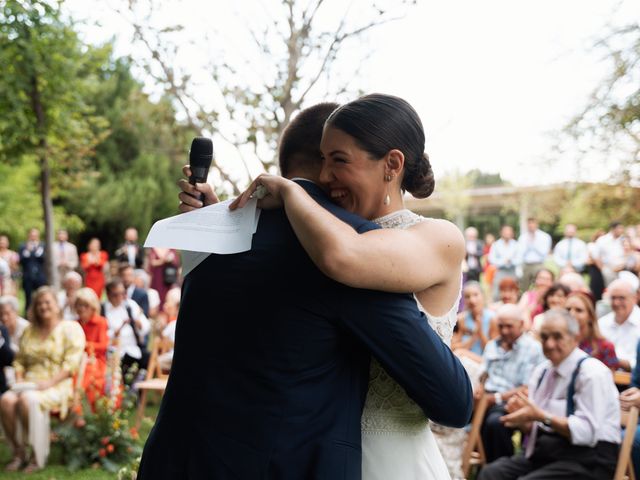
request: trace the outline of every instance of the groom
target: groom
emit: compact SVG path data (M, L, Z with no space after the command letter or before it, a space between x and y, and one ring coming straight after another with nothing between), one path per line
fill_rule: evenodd
M413 296L348 288L327 278L313 265L296 238L282 209L263 211L249 252L232 255L211 255L185 277L178 321L172 370L159 414L143 453L138 479L197 479L360 480L361 474L360 418L367 389L370 354L374 355L431 419L445 425L463 427L471 417L472 395L469 379L459 361L435 333L418 310ZM300 183L319 203L361 233L378 227L332 204L316 184L303 179L316 179L321 165L319 146L323 123L336 104L321 104L301 112L292 122L281 139L280 162L283 175L300 179ZM181 193L181 199L196 207L202 206ZM195 193L182 182L183 191Z

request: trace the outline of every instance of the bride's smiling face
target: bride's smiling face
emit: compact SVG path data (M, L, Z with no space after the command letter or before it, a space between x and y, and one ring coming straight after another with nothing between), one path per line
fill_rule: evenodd
M385 161L372 159L369 153L362 149L357 143L353 137L334 127L327 126L322 134L321 149L323 156L322 168L319 180L328 192L332 200L341 207L364 218L371 219L382 216L384 198L387 194L388 184L384 181L385 171Z

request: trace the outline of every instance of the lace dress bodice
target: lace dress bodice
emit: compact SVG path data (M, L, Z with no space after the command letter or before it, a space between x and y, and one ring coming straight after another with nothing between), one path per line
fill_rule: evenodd
M374 357L372 358L370 370L369 388L362 417L362 431L368 433L417 433L427 427L428 422L421 408L410 399L403 388L390 377ZM447 345L450 345L454 327L457 319L457 313L459 297L448 313L442 316L434 316L425 311L418 301L418 308L425 313L431 326ZM406 209L402 209L373 221L384 228L398 228L405 229L428 219Z

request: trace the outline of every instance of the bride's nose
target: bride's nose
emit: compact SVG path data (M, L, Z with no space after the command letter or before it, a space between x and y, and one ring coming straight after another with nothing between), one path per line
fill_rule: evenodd
M324 184L328 184L333 180L333 176L329 163L325 158L322 162L322 166L320 172L319 179L320 183Z

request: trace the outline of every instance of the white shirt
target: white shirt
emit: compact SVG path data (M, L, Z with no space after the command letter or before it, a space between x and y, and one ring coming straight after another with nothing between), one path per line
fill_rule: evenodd
M507 242L501 238L492 244L489 254L489 260L490 264L494 265L498 268L511 268L518 264L518 242L511 240Z
M133 267L137 266L136 265L136 253L138 253L138 250L135 245L133 245L129 243L128 245L127 243L127 259L129 260L129 264Z
M58 292L58 303L62 309L63 317L64 320L78 320L78 315L72 309L70 304L68 304L66 291L62 290Z
M164 328L162 332L162 336L169 339L173 342L175 343L175 336L176 324L177 320L171 322Z
M149 309L152 310L155 308L160 306L160 297L158 291L154 289L150 288L148 290L147 288L147 293L149 301Z
M619 444L621 440L620 425L620 408L618 394L610 370L601 362L576 347L564 361L556 367L557 375L551 399L543 409L554 416L566 418L567 400L567 392L571 377L580 358L588 357L581 365L575 384L574 405L576 410L567 419L573 445L594 447L599 440ZM547 382L553 374L551 370L553 365L547 360L535 368L529 383L529 398L539 404L541 394L536 395L540 378L543 372L546 371L539 388L543 393ZM539 427L548 430L548 428L540 424Z
M632 370L636 366L637 347L640 340L640 307L634 306L630 315L622 324L618 324L615 320L615 312L608 313L598 320L600 330L603 336L614 344L617 357L629 361Z
M29 321L23 318L18 316L16 320L16 327L15 331L13 335L10 334L10 341L11 349L15 352L19 352L19 344L24 331L26 327L30 325Z
M528 264L543 263L551 249L552 240L550 235L538 228L532 235L528 230L520 236L518 240L520 259L520 263Z
M565 238L556 245L553 251L554 260L558 267L563 268L569 264L573 266L578 271L582 271L588 260L588 252L586 243L580 239L575 237L573 238Z
M128 314L125 305L129 305L134 320L139 320L141 324L139 332L141 342L150 330L150 323L136 302L126 298L118 307L114 307L109 301L105 302L105 313L108 323L108 334L110 339L114 339L117 331L121 328L119 335L118 350L121 357L127 354L133 358L140 359L142 354L135 337L135 332L130 324L122 326L128 318Z
M79 261L78 256L77 249L75 245L69 242L65 242L55 241L53 251L54 262L57 267L64 261L66 262L66 266L72 270L77 269Z
M601 260L604 266L611 268L613 268L622 264L624 260L624 250L622 244L623 237L614 238L610 231L609 233L600 237L596 242L596 249L595 253L597 258Z

